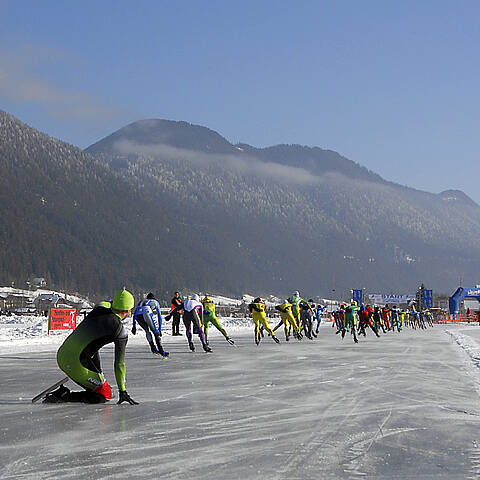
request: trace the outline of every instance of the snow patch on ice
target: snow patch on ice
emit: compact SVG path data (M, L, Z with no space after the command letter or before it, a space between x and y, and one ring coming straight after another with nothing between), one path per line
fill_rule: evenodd
M464 361L466 368L468 374L474 382L477 392L480 397L480 344L473 338L467 335L449 330L444 330L460 347L464 354Z
M29 316L0 316L0 350L4 353L15 351L15 352L28 351L33 345L53 346L60 345L71 331L67 331L52 332L48 336L48 318L41 316Z

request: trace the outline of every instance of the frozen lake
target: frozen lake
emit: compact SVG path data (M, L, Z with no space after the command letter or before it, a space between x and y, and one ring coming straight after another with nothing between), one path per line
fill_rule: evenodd
M349 337L342 342L329 326L323 326L319 340L274 344L269 338L256 348L250 331L233 335L240 348L232 348L218 336L212 336L213 354L188 352L184 338L165 337L164 344L172 356L166 360L151 356L146 343L138 335L127 349L127 388L131 396L141 403L137 406L109 404L98 406L71 404L53 405L31 404L29 399L62 376L55 364L56 345L40 345L25 353L8 352L0 355L0 478L5 479L94 479L109 478L216 479L320 479L324 478L461 479L480 477L480 414L476 363L446 330L460 333L480 343L480 327L437 326L427 331L405 331L376 338L370 335L355 346ZM102 352L102 364L109 382L114 386L112 348L104 348Z

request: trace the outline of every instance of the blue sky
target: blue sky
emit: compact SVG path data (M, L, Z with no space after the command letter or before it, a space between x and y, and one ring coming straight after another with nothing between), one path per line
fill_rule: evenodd
M86 1L81 2L0 0L0 107L38 129L84 148L133 120L148 118L183 120L212 128L232 142L244 142L259 147L283 143L294 143L333 149L392 181L433 192L458 187L480 203L477 179L480 173L477 143L480 121L479 79L480 1L371 1L367 0L305 1Z

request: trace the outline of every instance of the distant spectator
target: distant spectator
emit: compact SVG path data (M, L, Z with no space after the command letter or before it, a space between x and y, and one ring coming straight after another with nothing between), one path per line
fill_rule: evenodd
M173 312L172 317L172 336L177 336L181 335L180 332L180 320L182 313L183 315L183 310L177 309L183 302L178 291L176 291L171 301L171 312Z

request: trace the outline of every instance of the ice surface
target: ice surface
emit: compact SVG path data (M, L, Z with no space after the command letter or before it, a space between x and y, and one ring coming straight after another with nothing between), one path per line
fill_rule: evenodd
M357 346L348 337L342 341L326 323L316 341L283 342L279 346L267 338L256 348L250 328L229 326L239 348L233 348L212 328L211 343L214 353L189 352L185 338L164 336L164 345L172 354L167 360L152 356L142 334L130 339L127 349L127 388L132 397L142 403L137 406L109 404L99 406L30 404L30 398L62 376L55 363L56 348L62 339L58 336L43 344L32 344L28 350L2 349L0 355L0 478L5 479L99 479L103 478L222 479L321 479L325 478L462 479L480 477L480 413L475 364L462 345L480 340L480 329L437 326L426 331L406 331L362 339ZM112 347L101 350L102 362L107 378L114 385ZM465 336L459 344L451 334ZM467 372L467 357L473 370Z

